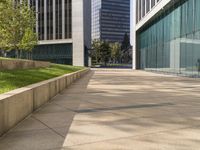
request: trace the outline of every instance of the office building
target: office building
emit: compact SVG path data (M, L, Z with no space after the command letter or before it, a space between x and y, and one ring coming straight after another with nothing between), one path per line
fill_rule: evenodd
M92 0L92 40L97 39L109 41L114 42L121 42L123 39L126 32L129 36L130 30L130 0Z
M194 77L199 76L200 74L200 12L200 0L135 0L134 6L135 12L134 35L133 35L135 43L133 51L133 58L135 58L133 62L133 67L137 69L142 69L150 71L157 71L167 73L171 73Z
M34 48L33 53L33 59L37 60L41 60L50 61L55 63L70 64L77 66L84 66L88 64L87 52L90 47L91 41L91 0L29 0L28 3L35 9L36 13L36 17L37 21L35 29L39 39L38 45Z

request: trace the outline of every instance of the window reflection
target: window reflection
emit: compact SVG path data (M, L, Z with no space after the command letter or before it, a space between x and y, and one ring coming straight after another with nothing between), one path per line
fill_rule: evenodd
M164 11L159 17L154 20L154 22L149 25L144 29L138 33L138 47L140 58L140 68L147 70L154 71L158 71L167 72L186 75L189 76L199 76L200 72L200 16L199 18L200 10L200 0L189 0L184 2L182 1L174 5L171 10Z

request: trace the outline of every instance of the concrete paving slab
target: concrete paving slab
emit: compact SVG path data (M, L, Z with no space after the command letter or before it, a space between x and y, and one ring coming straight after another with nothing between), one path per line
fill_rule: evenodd
M200 105L200 80L187 78L164 75L140 71L109 69L96 69L91 71L88 75L76 82L58 95L48 104L44 106L4 136L0 138L0 149L9 150L22 150L26 149L33 150L91 150L175 150L199 150L200 144L200 113L199 109Z
M0 144L0 149L3 150L42 150L46 150L56 148L63 144L63 137L57 134L53 131L49 129L44 129L46 130L35 130L23 132L10 132L10 133L5 136L7 137L2 138Z
M86 150L90 149L101 150L131 150L135 149L140 150L199 150L199 143L200 139L199 138L200 136L199 127L193 127L191 128L187 128L173 131L156 133L154 134L147 134L147 135L123 138L115 139L106 141L102 141L93 143L89 143L72 147L66 147L62 149L64 150Z
M11 130L11 132L21 132L30 131L39 130L48 129L48 127L44 125L44 124L37 120L32 117L28 117L30 118L26 118L23 122L19 123L16 127Z
M88 143L95 143L99 141L103 141L110 140L116 138L121 138L131 136L139 136L147 134L155 133L169 130L174 130L188 127L192 126L196 126L200 125L200 121L199 119L195 119L167 116L154 116L152 117L145 118L123 119L114 121L110 121L91 123L86 122L82 121L82 122L77 121L79 122L74 121L71 126L68 136L66 140L66 143L64 143L64 146L69 146L80 145Z

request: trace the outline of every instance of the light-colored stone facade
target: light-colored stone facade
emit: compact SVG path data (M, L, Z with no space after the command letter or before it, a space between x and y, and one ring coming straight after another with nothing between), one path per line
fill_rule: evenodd
M61 0L62 4L57 4L57 1L51 0L48 1L46 0L44 2L37 0L33 1L29 0L28 1L31 5L35 7L36 15L36 20L38 20L36 24L36 32L39 38L38 46L51 45L54 50L53 46L63 44L72 44L72 64L75 66L87 66L87 54L86 50L90 49L91 45L91 0L65 0L67 1ZM47 18L52 18L52 22ZM69 51L68 48L64 50ZM52 12L53 13L49 13L49 11ZM41 11L42 13L37 13ZM38 6L42 6L41 8ZM42 18L41 15L42 14Z

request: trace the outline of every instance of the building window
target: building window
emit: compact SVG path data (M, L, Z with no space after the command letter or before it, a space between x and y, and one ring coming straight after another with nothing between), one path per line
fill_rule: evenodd
M151 7L152 9L155 5L155 0L151 0Z
M56 3L56 7L55 11L56 15L56 20L55 18L56 22L56 39L62 39L62 0L57 0Z
M39 34L38 32L39 40L44 40L44 0L38 0L38 9L39 7L38 12L39 10L38 15L38 30Z
M47 3L47 40L53 40L53 0L48 0Z
M148 0L146 0L146 12L147 14L150 10L150 1Z
M139 0L139 5L138 3L139 7L139 20L141 20L142 16L141 14L143 13L141 13L142 9L142 5L141 0Z
M145 11L145 1L147 0L142 0L142 17L144 17L146 12Z
M71 14L72 10L72 0L65 0L65 38L68 39L72 37L72 12Z

